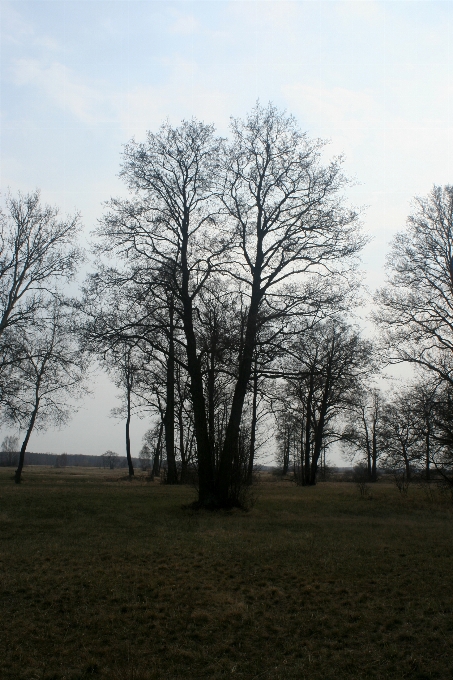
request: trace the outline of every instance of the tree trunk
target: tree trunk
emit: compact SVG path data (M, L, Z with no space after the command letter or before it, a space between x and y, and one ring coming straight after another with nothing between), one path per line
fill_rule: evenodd
M34 427L35 422L39 407L40 400L36 393L35 404L26 434L20 450L18 467L15 472L15 483L20 484L25 455L29 440Z
M377 482L377 432L376 423L373 423L372 444L372 462L371 477L370 481L374 483Z
M181 460L181 474L180 479L181 483L186 483L187 479L187 464L186 451L184 439L184 432L183 409L183 405L181 400L180 402L178 412L179 439L179 443Z
M186 341L187 363L187 368L190 379L190 386L193 410L195 435L197 447L199 482L199 493L198 502L200 506L211 507L217 505L215 490L215 484L213 458L209 437L206 415L206 406L203 387L203 380L200 363L197 356L197 351L193 320L193 309L192 300L189 289L189 272L187 260L188 232L188 215L186 215L182 229L181 258L182 281L181 288L181 296L183 308L183 324Z
M251 434L247 478L247 482L250 486L252 482L254 459L256 438L257 410L257 403L258 381L257 363L255 358L253 376L253 394L252 411Z
M167 478L166 480L168 484L176 484L178 479L175 455L175 435L174 431L175 423L175 370L174 347L174 303L172 295L169 302L169 350L167 362L166 383L166 400L165 423L165 437L167 464Z
M283 457L282 474L283 476L287 475L289 467L290 453L290 441L291 433L288 427L285 431L284 446L283 453Z
M324 422L324 414L321 414L320 419L315 429L315 433L313 451L310 470L310 477L308 483L311 487L312 486L316 485L317 480L317 476L318 462L320 458L322 451L323 440Z
M163 433L164 423L163 419L161 419L159 433L153 460L152 475L153 479L160 474L161 451L162 447L162 437Z
M411 477L410 462L408 458L407 453L405 449L405 447L403 447L403 456L405 467L406 476L406 480L409 482Z
M306 485L310 484L310 480L311 476L310 471L310 456L311 442L312 420L312 410L314 391L314 370L312 370L310 377L309 390L307 400L305 426L304 468L302 484Z
M212 323L210 331L210 354L208 360L208 377L207 381L208 401L208 417L209 437L211 450L214 450L216 438L215 433L215 367L217 348L217 322L215 309L212 314Z
M230 412L230 416L226 430L224 444L220 457L217 485L217 493L218 501L222 507L228 507L231 503L235 503L236 499L230 498L230 490L231 486L234 460L238 454L239 436L245 398L251 376L253 355L255 348L257 321L260 293L255 284L252 296L247 322L242 358L240 364Z
M428 421L427 426L425 441L426 452L425 463L425 476L427 481L431 480L430 479L430 426Z
M130 435L131 407L131 393L132 385L129 379L130 376L127 376L127 406L126 431L126 454L128 466L129 473L129 477L134 476L134 469L131 456Z
M256 344L259 308L263 293L261 289L261 275L264 261L263 250L263 238L262 225L263 215L261 206L259 206L257 219L256 230L257 237L255 262L252 270L253 274L249 307L246 324L244 342L238 367L238 373L228 422L226 430L224 444L220 456L217 484L217 495L219 504L226 507L237 502L236 498L230 498L230 491L232 479L234 458L238 451L240 431L244 402L248 387L252 370L252 365Z
M371 482L372 476L372 447L370 441L365 411L365 407L362 405L362 422L364 427L365 435L365 439L367 458L367 477Z
M310 485L316 485L316 478L318 461L321 454L324 437L325 419L327 414L330 389L332 367L331 363L334 352L333 345L327 370L326 381L324 387L323 396L319 412L319 418L318 423L315 429L315 439L311 464L310 479Z

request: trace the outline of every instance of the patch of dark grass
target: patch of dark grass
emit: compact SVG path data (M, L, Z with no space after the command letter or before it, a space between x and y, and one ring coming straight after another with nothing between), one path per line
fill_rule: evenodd
M374 485L372 503L364 503L353 484L327 483L308 489L263 479L253 511L214 512L189 510L194 489L147 483L144 474L129 482L118 471L26 469L26 484L16 487L5 470L0 470L0 678L7 680L81 680L86 678L124 680L223 678L301 679L360 678L453 678L453 600L452 507L440 497L435 502L415 487L403 498L393 485Z

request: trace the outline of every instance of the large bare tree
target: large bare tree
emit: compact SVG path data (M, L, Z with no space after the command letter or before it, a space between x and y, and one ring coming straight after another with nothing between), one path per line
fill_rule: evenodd
M340 193L346 182L341 171L341 158L325 166L320 162L321 142L313 142L298 130L295 120L271 106L257 106L245 121L232 121L232 141L228 144L215 137L213 128L196 121L184 122L178 129L166 124L156 133L149 132L145 144L133 142L126 146L122 173L133 195L129 200L113 200L98 232L103 253L116 254L152 285L157 273L162 273L184 335L185 365L189 376L198 465L200 506L225 507L237 504L235 470L239 447L245 451L241 424L247 392L251 389L252 369L258 334L271 324L284 328L295 315L310 312L315 279L323 290L325 277L331 284L339 273L352 280L351 261L363 244L356 212L344 208ZM206 293L215 278L215 286L229 294L232 308L242 309L231 332L238 338L236 352L230 352L228 374L231 383L221 444L212 440L211 413L207 354L217 365L215 319L206 309ZM207 318L212 326L207 347L202 326Z
M382 331L383 345L388 361L395 363L404 362L424 368L441 379L453 385L453 186L434 186L429 196L415 198L413 213L408 217L406 230L395 236L387 262L388 282L376 295L377 308L375 318Z
M249 300L242 353L239 359L238 374L217 478L217 496L221 505L228 504L234 455L237 450L244 402L252 370L252 365L258 330L277 319L286 324L302 300L309 305L310 301L299 282L309 275L334 277L340 271L345 275L353 257L365 243L360 233L357 213L344 207L340 193L346 183L339 157L326 166L319 161L323 142L310 140L306 134L301 133L294 118L279 111L270 103L266 108L258 104L245 120L234 120L232 124L232 139L226 159L226 172L221 197L235 234L237 258L229 273L247 289Z

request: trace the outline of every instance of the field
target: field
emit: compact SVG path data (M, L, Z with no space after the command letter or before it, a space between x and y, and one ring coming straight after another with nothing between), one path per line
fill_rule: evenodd
M11 469L0 468L0 679L5 680L81 680L87 678L121 680L246 678L250 680L368 678L453 679L453 505L447 497L429 496L414 485L404 498L393 485L377 484L370 499L362 498L353 483L324 483L308 490L264 476L257 489L255 505L250 512L194 512L186 507L196 495L191 487L168 487L139 478L129 483L122 472L75 468L25 468L24 485L13 485Z

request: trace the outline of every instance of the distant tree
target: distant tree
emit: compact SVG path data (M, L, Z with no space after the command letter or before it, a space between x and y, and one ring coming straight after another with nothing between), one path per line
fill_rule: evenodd
M131 343L130 344L125 339L122 343L118 343L112 351L108 353L103 362L107 369L107 371L112 377L117 388L121 390L121 396L122 402L121 406L112 410L112 415L117 416L125 417L125 431L126 457L128 468L128 472L130 477L134 476L134 470L131 452L130 431L130 426L133 406L132 401L135 385L138 380L143 360L139 349Z
M126 431L129 427L131 409L140 414L164 408L165 433L165 445L167 457L167 482L173 484L179 482L175 454L175 367L181 360L181 350L176 336L182 332L177 326L174 304L174 297L163 270L156 272L138 269L133 265L121 271L110 267L99 267L98 271L87 279L80 308L82 312L81 325L82 344L98 359L122 391L124 399L121 407L114 410L117 415L126 415ZM128 437L126 433L126 448L128 448ZM132 475L132 467L130 462L129 468Z
M377 482L377 464L385 449L385 444L383 440L383 412L386 402L380 391L375 388L359 390L345 413L346 424L341 434L341 440L344 447L352 452L352 458L359 456L360 463L366 472L366 481Z
M420 433L416 413L414 412L410 387L406 386L400 388L387 402L383 408L382 421L382 437L385 442L385 453L383 459L385 466L396 471L403 470L407 483L411 480L414 469L420 467Z
M15 482L20 484L25 454L33 429L45 430L50 424L58 426L66 423L74 411L74 405L68 403L68 398L81 396L84 391L86 372L86 360L79 350L72 332L70 319L61 300L56 298L40 311L39 319L35 314L33 326L18 333L15 342L20 352L21 361L15 368L17 376L17 388L4 405L3 416L4 421L16 424L26 433L20 450L18 466L15 475Z
M145 471L151 469L151 463L152 453L150 447L145 442L139 452L139 458L141 469Z
M142 449L143 455L152 459L151 475L152 479L159 476L162 464L164 420L161 418L160 422L153 428L147 431L143 437L143 445Z
M107 467L112 470L116 467L117 467L118 461L118 457L119 459L118 453L115 452L110 450L107 450L102 456L104 463L103 467Z
M6 435L1 445L1 451L7 454L7 465L12 466L16 464L15 460L19 449L19 438L14 435Z
M341 434L338 419L352 404L365 376L369 378L373 369L371 343L362 339L357 330L338 319L331 319L300 332L283 363L286 386L286 396L298 424L299 459L296 466L297 480L304 485L315 485L321 455L330 442L341 439Z
M425 479L429 480L431 476L431 468L434 462L438 460L439 448L439 443L435 435L439 433L435 425L436 413L440 414L440 407L443 381L436 378L436 376L429 372L425 372L423 376L410 386L408 397L410 401L410 408L415 421L414 425L417 432L419 452L419 467L424 466L424 471Z

